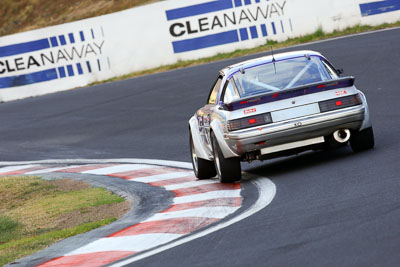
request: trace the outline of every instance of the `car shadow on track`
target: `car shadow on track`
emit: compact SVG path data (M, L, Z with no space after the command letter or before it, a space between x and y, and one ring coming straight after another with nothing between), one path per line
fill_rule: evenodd
M356 156L356 153L352 152L351 147L345 147L336 149L306 152L296 155L260 162L260 161L247 164L245 163L242 167L244 172L255 175L260 176L268 177L275 176L274 178L281 175L291 173L298 172L298 171L323 165L329 163L340 162L348 158Z

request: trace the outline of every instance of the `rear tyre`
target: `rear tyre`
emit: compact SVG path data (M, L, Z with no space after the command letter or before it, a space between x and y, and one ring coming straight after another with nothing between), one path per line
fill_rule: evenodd
M216 172L214 162L200 158L198 158L195 151L194 144L191 132L190 130L190 147L191 157L193 168L195 175L198 179L208 179L216 176Z
M223 154L218 143L214 133L211 133L213 151L215 168L217 172L218 177L221 183L232 183L241 180L241 173L240 158L235 157L233 158L224 158Z
M370 149L374 147L374 136L372 127L359 131L355 132L352 133L350 140L350 144L354 152L364 151L365 150Z

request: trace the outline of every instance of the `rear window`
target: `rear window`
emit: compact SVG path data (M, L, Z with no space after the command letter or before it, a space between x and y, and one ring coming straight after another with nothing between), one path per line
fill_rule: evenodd
M237 90L241 97L246 97L271 92L278 92L282 90L313 83L331 80L337 78L336 73L325 63L318 56L311 56L310 58L302 57L274 62L246 69L233 75L231 81L235 83Z

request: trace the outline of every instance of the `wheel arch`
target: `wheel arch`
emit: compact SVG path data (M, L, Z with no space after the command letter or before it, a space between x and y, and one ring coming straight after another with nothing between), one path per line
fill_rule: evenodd
M224 134L222 127L218 121L214 120L213 120L210 125L210 136L212 131L213 132L215 136L223 154L225 158L240 157L240 155L239 155L231 149L225 141Z
M200 133L198 129L199 129L199 127L197 119L196 119L194 115L189 121L189 131L191 134L195 150L197 157L208 160L211 160L208 154L202 143Z

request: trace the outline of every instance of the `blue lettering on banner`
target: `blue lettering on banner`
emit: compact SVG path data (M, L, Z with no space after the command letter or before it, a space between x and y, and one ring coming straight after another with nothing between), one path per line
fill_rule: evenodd
M94 65L97 60L98 70L101 71L100 61L99 56L103 57L104 40L95 36L96 31L91 27L86 31L78 31L74 33L59 34L38 40L16 44L9 45L0 47L0 88L6 88L26 85L81 75L85 73L92 73L91 60ZM76 43L75 36L79 39L83 42ZM85 35L93 37L85 41Z
M284 18L287 0L218 0L167 10L166 11L166 16L169 23L169 31L172 38L176 38L179 40L172 40L172 45L174 53L179 53L239 42L247 41L251 39L264 38L268 36L268 31L276 35L285 33L285 28L293 31L291 20Z
M396 11L400 10L400 1L398 0L386 0L382 1L379 1L361 4L359 5L360 7L361 13L363 17L366 16L376 15L379 14Z

